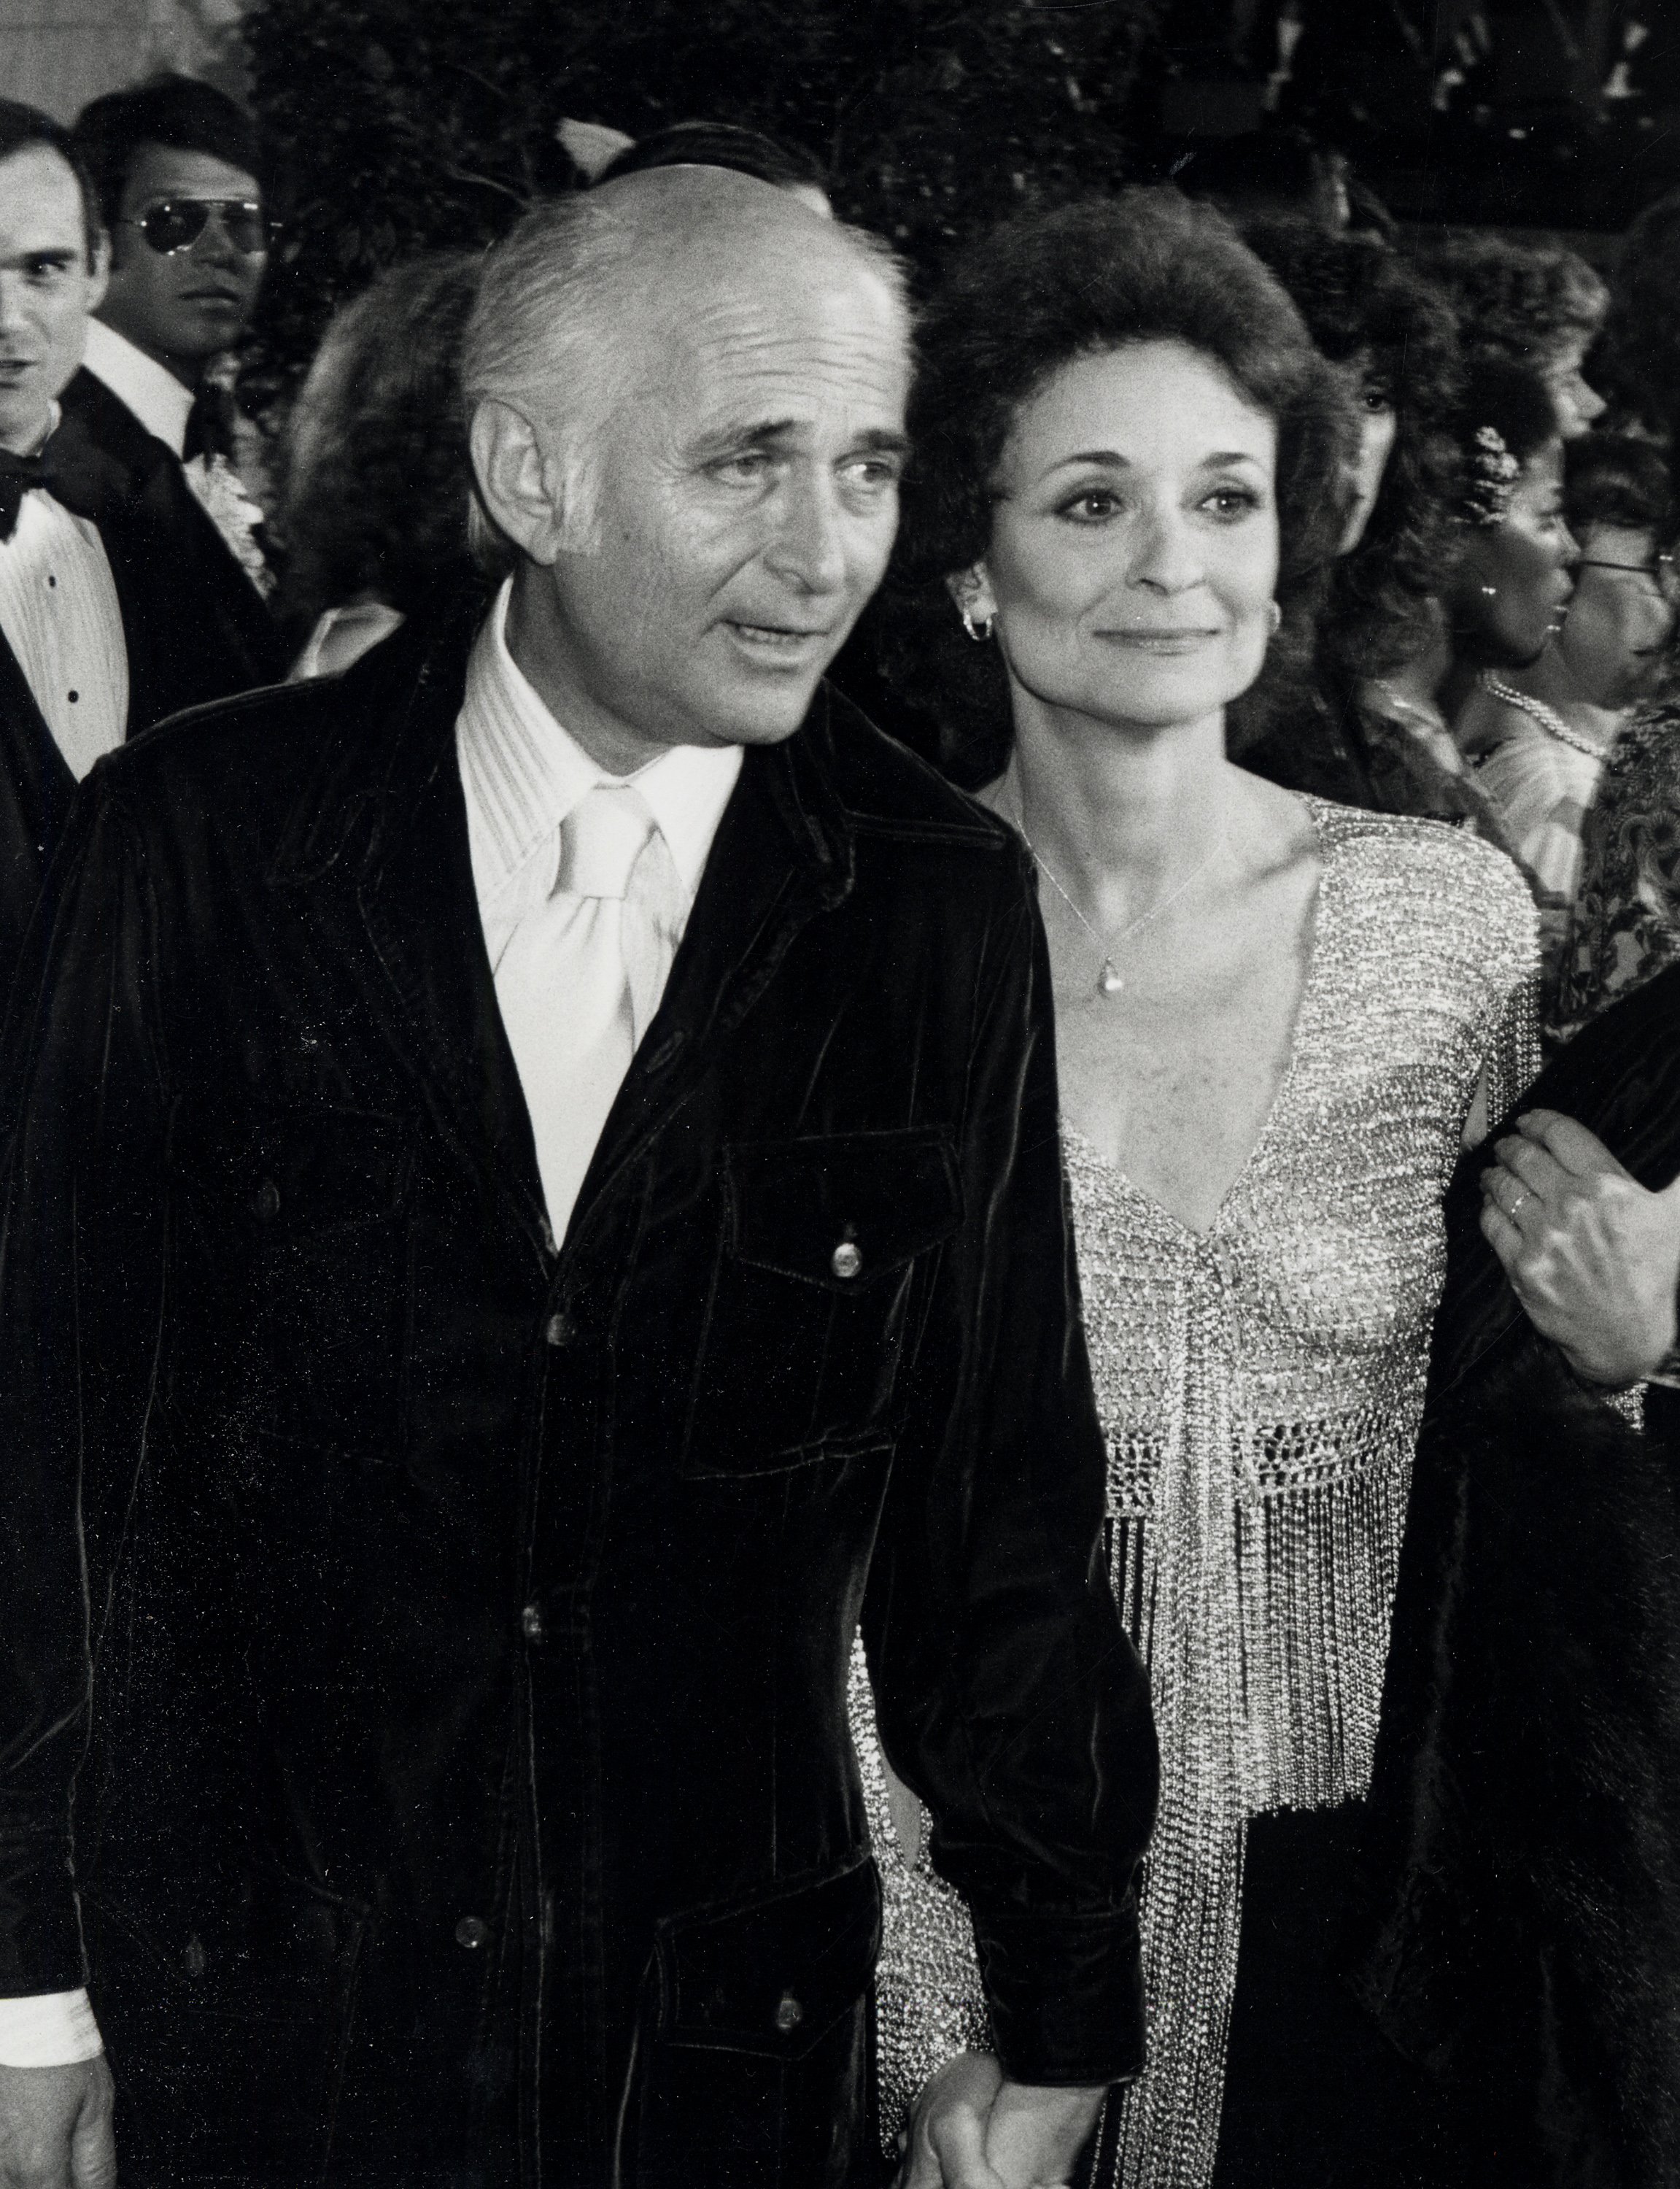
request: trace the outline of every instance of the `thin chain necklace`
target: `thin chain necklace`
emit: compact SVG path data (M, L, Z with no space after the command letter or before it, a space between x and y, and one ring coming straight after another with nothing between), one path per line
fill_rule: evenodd
M1226 847L1228 838L1228 817L1221 825L1219 839L1209 853L1185 879L1107 943L1039 853L1022 826L1019 831L1034 863L1103 956L1096 984L1097 993L1110 998L1124 991L1125 979L1113 963L1113 953L1132 936L1153 921L1180 899L1211 866Z
M1548 704L1502 682L1490 670L1483 670L1479 679L1482 689L1492 699L1529 716L1548 735L1584 755L1598 761L1605 758L1605 749L1570 727Z

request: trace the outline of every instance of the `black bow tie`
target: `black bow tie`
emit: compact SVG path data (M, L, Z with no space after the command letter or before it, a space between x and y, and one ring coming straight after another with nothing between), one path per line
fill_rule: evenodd
M232 392L216 382L204 385L195 398L188 419L183 455L185 461L202 454L208 460L218 455L231 461L234 452L237 407Z
M96 458L62 431L55 430L40 451L23 456L0 448L0 541L9 540L14 535L24 494L34 489L43 489L71 513L99 521L107 495L102 494Z
M47 485L44 463L39 452L25 456L0 448L0 540L9 540L14 534L24 493Z

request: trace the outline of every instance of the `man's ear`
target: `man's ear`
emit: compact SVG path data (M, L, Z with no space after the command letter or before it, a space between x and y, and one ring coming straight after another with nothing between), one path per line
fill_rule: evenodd
M544 447L536 426L522 411L500 399L488 398L478 404L469 425L471 461L484 506L497 527L535 562L551 566L564 545L566 530L561 465Z
M96 311L105 295L109 280L111 260L111 246L110 235L102 229L98 232L90 254L87 300L87 308L90 314Z
M960 614L977 623L987 622L996 616L996 602L984 562L981 561L962 570L949 574L944 581Z

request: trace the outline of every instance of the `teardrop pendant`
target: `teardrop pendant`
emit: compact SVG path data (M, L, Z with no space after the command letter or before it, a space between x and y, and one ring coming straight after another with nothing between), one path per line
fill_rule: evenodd
M1124 980L1110 959L1105 958L1100 973L1097 984L1100 993L1106 996L1118 995L1124 988Z

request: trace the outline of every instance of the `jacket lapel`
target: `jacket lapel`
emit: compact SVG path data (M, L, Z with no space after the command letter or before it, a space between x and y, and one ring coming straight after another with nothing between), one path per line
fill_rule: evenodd
M40 904L43 880L68 822L77 787L8 643L0 636L0 1011L14 986L34 989L39 953L26 959L25 944Z
M341 680L348 715L323 778L298 809L276 866L275 880L307 888L343 949L386 1032L403 1055L436 1119L469 1158L512 1203L523 1226L539 1247L547 1230L530 1122L499 1010L477 906L454 742L471 630L456 625L418 663L416 645L398 638Z
M9 644L0 636L0 763L3 767L5 783L31 840L47 857L65 820L76 784Z
M852 886L853 851L850 831L826 768L828 698L823 689L803 729L785 744L747 749L739 781L722 817L664 995L602 1131L567 1229L568 1243L581 1235L601 1196L691 1092L724 1042L758 1001L797 936L811 919L842 902Z

